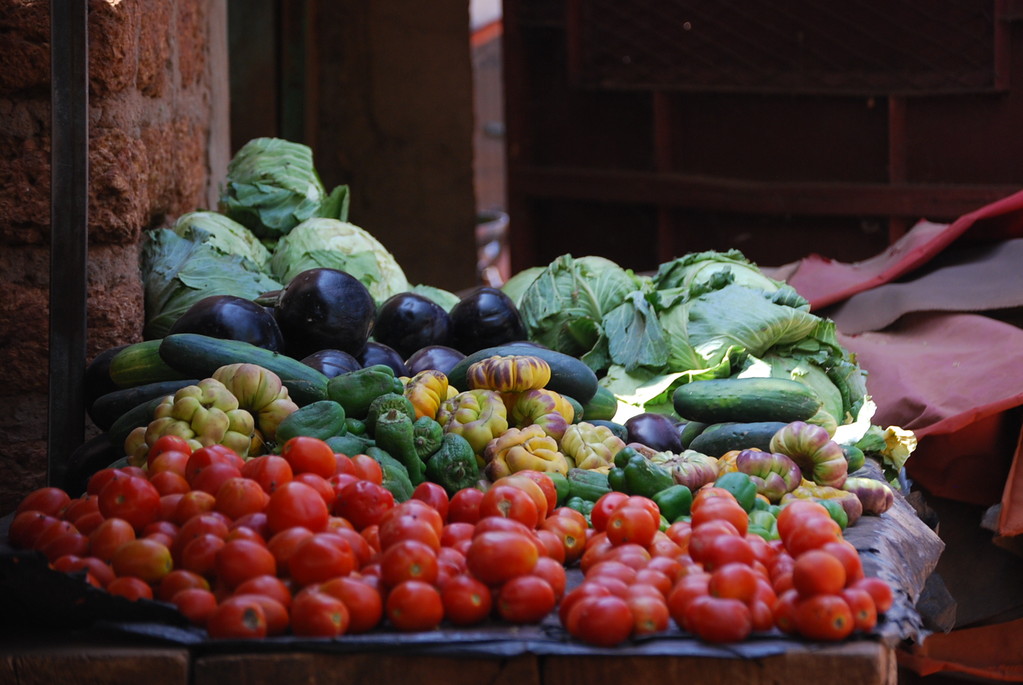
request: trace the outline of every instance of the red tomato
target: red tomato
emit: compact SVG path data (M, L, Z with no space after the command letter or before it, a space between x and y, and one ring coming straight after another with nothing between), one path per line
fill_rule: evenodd
M466 555L467 567L472 574L488 585L499 585L516 576L530 573L535 566L539 555L536 543L527 535L509 531L487 531L474 537Z
M85 515L99 512L98 501L98 495L83 495L82 497L71 499L63 512L63 518L75 524L78 519Z
M482 490L475 488L463 488L452 495L449 505L447 518L449 522L459 522L476 523L480 518L479 507L484 494Z
M555 560L560 564L564 564L566 558L564 546L559 535L552 531L541 528L534 531L535 538L539 540L543 547L542 555L549 557Z
M796 630L801 635L812 640L829 641L840 641L849 636L856 626L849 606L842 597L836 594L817 594L812 596L799 599L796 604L794 617Z
M224 539L216 535L207 533L193 539L183 546L177 556L177 566L207 577L211 577L215 570L216 555L226 543Z
M801 554L795 558L792 574L793 587L800 593L801 597L808 597L820 594L837 594L846 584L846 578L845 569L841 561L831 554L820 549L811 549Z
M351 528L339 527L329 532L347 541L352 551L356 558L356 569L360 568L370 562L375 552L370 545L366 538L360 533Z
M580 520L572 516L558 515L550 515L541 524L541 529L550 531L557 535L564 550L564 560L566 564L570 564L580 559L585 549L587 524L585 519Z
M170 550L163 544L147 538L127 541L116 549L110 563L116 575L137 577L151 584L156 584L174 568Z
M301 526L294 526L275 533L267 542L267 548L275 558L278 576L288 576L290 559L298 545L304 540L313 535L313 531Z
M40 536L47 529L61 520L57 517L39 511L27 510L16 514L11 523L8 533L8 540L13 547L23 549L33 549Z
M129 522L119 518L107 518L93 530L90 536L90 554L108 563L112 559L116 549L125 543L136 538L135 530Z
M350 623L349 611L343 601L332 595L318 591L306 591L296 595L291 607L291 629L296 636L311 637L336 637L346 633Z
M278 455L268 454L258 456L246 461L241 470L241 475L257 482L267 494L271 494L282 485L293 480L294 474L291 464L285 459Z
M190 453L178 450L169 450L158 454L151 458L148 467L149 478L152 480L154 475L159 473L168 472L173 473L185 478L185 472Z
M796 612L796 607L800 600L799 594L793 587L779 593L772 610L774 625L782 632L788 634L797 634L796 620L795 616Z
M155 458L164 453L172 451L181 452L190 455L192 451L192 447L185 438L174 435L165 435L158 438L149 448L147 455L147 468L152 469L152 465Z
M267 636L273 636L280 635L288 630L290 621L289 612L282 604L275 599L266 595L260 594L255 594L248 596L256 599L262 607L266 618L267 628ZM236 592L230 598L239 600L247 596Z
M694 494L690 509L691 513L699 509L708 500L720 497L730 500L737 503L734 496L729 490L711 485L707 485L698 489Z
M567 626L568 615L572 608L578 601L587 596L608 596L612 594L609 588L604 585L597 583L589 582L585 580L566 592L561 599L557 609L560 621L563 626Z
M185 476L190 482L205 468L215 463L226 463L236 467L240 470L244 465L244 461L231 449L222 445L209 445L193 451L186 466Z
M427 523L432 527L438 540L443 532L444 520L437 510L422 500L416 499L411 499L397 504L383 514L379 522L382 530L393 518L409 518Z
M891 586L884 580L875 576L866 576L864 578L854 581L851 586L866 590L873 597L878 615L882 615L890 609L894 600L894 596Z
M690 521L677 521L668 526L665 533L668 538L677 544L683 553L688 553L689 544L692 532L692 527Z
M547 491L535 479L525 475L521 475L517 472L507 476L501 477L491 485L491 489L497 485L511 485L519 488L527 492L533 500L536 506L538 522L545 519L550 509ZM553 480L551 484L553 487Z
M325 479L329 478L337 472L337 460L332 449L324 440L307 436L295 436L286 441L281 447L280 455L291 465L294 474L307 473L313 473Z
M228 587L233 588L250 578L261 575L275 575L277 571L276 559L267 546L249 540L238 539L223 543L223 547L217 552L214 561L217 578Z
M701 640L712 643L724 643L739 642L747 638L752 631L752 615L748 606L738 599L714 597L708 594L693 599L688 605L684 620L686 629L696 634Z
M393 494L381 485L368 480L359 480L344 487L337 497L333 510L334 514L345 518L350 521L356 530L361 530L371 525L378 524L386 512L395 506Z
M144 478L136 476L127 476L122 474L110 480L103 488L99 495L98 501L100 512L107 518L117 517L125 520L139 531L158 517L160 510L160 492Z
M537 623L553 610L557 602L555 591L545 579L537 575L528 574L515 577L502 584L498 592L496 606L498 614L505 621L518 624Z
M655 516L647 507L627 501L613 510L605 523L604 530L613 546L628 543L635 543L645 547L653 542L659 526L659 515Z
M432 584L436 581L439 569L437 555L435 548L417 539L400 539L385 547L380 560L381 578L386 586L393 587L407 580L418 580Z
M161 496L171 494L179 493L183 494L189 491L191 487L187 480L179 474L168 470L150 474L149 482L154 486Z
M541 577L550 585L554 592L556 600L560 601L566 591L567 583L567 574L564 565L553 558L549 557L540 557L537 561L531 574Z
M113 568L106 562L92 556L66 555L53 561L53 567L57 570L67 573L86 572L96 579L98 587L104 587L116 577Z
M268 528L272 534L293 526L302 526L314 532L322 531L326 527L330 513L322 497L313 487L297 481L290 481L279 486L269 497L265 510Z
M838 559L842 564L844 568L846 576L846 583L850 584L864 577L862 561L858 551L853 544L844 539L826 542L820 549L830 554Z
M492 596L489 587L470 574L462 573L451 577L441 588L441 596L445 618L454 625L474 625L482 622L489 617L492 607Z
M704 523L698 529L692 528L688 536L688 540L685 548L692 559L697 562L701 562L704 554L712 540L720 536L740 537L738 531L733 524L725 520L717 520ZM750 550L752 558L752 548Z
M175 554L180 553L189 542L198 537L209 534L223 539L227 537L230 529L228 519L218 512L209 512L191 517L180 526L172 550Z
M752 601L757 591L759 575L749 564L730 562L717 567L712 571L708 584L708 592L711 596L725 598L737 599L747 604Z
M800 499L795 499L783 505L776 518L779 536L787 535L790 527L798 521L807 517L820 519L831 518L826 508L816 500Z
M608 576L618 578L627 584L631 584L635 581L637 573L636 569L618 560L610 559L604 559L597 562L588 568L586 572L586 578L593 579L602 576Z
M684 627L690 604L696 599L703 596L709 596L709 584L710 574L702 571L684 576L676 582L667 597L669 611L675 622Z
M200 490L192 490L182 495L176 503L170 520L180 526L194 516L200 514L214 511L216 499L213 494Z
M450 503L450 499L445 489L438 484L430 481L425 481L415 487L412 494L412 498L426 502L440 514L442 521L446 522Z
M350 457L346 455L338 453L335 453L336 465L335 475L343 475L341 474L355 475L355 467Z
M173 596L184 589L197 588L210 589L210 585L206 578L186 569L177 568L170 571L159 581L155 594L158 599L169 602Z
M617 506L628 499L630 496L622 492L612 491L601 496L595 503L590 515L590 524L593 529L599 532L604 531L607 522L611 514Z
M193 490L203 491L215 495L220 487L229 479L241 477L241 470L232 463L220 462L210 464L199 471L191 478L187 479Z
M354 472L360 479L365 480L380 486L383 482L383 470L381 464L370 456L365 454L357 454L350 457Z
M647 564L646 569L663 573L670 581L673 585L684 573L683 561L679 557L653 556Z
M547 515L551 514L557 506L557 491L553 480L549 474L545 472L533 469L526 469L514 472L514 476L525 477L531 479L539 485L546 498L547 504Z
M256 639L266 637L268 633L267 619L261 600L255 595L245 595L237 597L228 598L216 607L209 615L206 622L206 629L209 637L216 639Z
M541 518L536 499L525 489L517 485L507 484L495 484L486 491L481 499L479 511L481 518L492 516L498 516L518 521L530 528L536 528ZM539 489L533 482L523 478L523 482L527 482L535 487L540 499L546 501Z
M753 549L748 540L740 535L717 535L708 540L706 544L701 546L697 549L693 549L693 559L701 563L707 571L712 571L726 564L733 563L740 563L748 566L752 565L755 560Z
M168 600L194 625L201 627L205 627L209 617L217 607L218 601L211 590L199 588L188 588L178 592Z
M439 589L431 584L417 580L406 580L390 590L385 601L385 613L392 626L402 632L419 631L427 631L436 629L444 617L444 608Z
M728 497L721 496L705 499L699 509L692 510L691 519L691 524L694 530L711 521L725 520L732 524L741 536L745 536L748 530L748 514L738 503L732 495Z
M266 595L276 600L285 608L290 607L292 600L292 592L288 584L278 576L266 574L249 577L233 589L235 594L240 595L247 594Z
M221 512L230 519L234 520L246 515L261 512L267 504L270 497L255 480L239 476L229 478L222 483L215 493L215 511Z
M670 616L665 598L659 592L657 596L649 595L630 595L625 598L633 617L633 627L632 634L637 635L645 635L666 631L670 624Z
M333 577L347 575L356 569L357 559L349 543L343 538L332 533L315 533L297 544L287 563L288 574L297 585L301 587L323 582Z
M381 593L371 584L362 579L351 576L344 576L331 579L319 586L319 591L333 596L341 600L348 610L350 620L347 633L352 634L359 634L367 632L377 627L383 618L383 599Z
M878 618L877 611L873 598L866 590L860 587L848 587L841 590L839 594L849 607L853 617L854 630L868 632L876 626Z
M66 508L71 504L71 497L64 491L56 487L49 486L39 488L31 492L20 501L15 511L16 514L32 510L39 511L57 517L62 517Z
M607 596L585 596L576 601L568 613L565 627L571 635L587 643L605 647L615 646L625 641L633 633L634 617L626 599L613 595Z
M39 548L45 557L51 562L62 556L71 554L81 556L89 553L90 547L89 538L76 529L73 524L66 522L70 529L64 534L55 537Z
M147 599L153 599L153 591L151 586L145 581L139 578L130 576L119 576L110 581L105 588L108 593L112 595L124 597L130 600Z
M458 542L464 540L471 540L475 529L473 524L466 522L451 522L444 525L440 541L441 547L452 547Z
M316 474L309 472L295 474L294 481L301 482L314 488L320 495L330 512L338 494L334 486L327 480Z
M818 549L827 543L842 540L842 530L838 523L831 519L822 519L818 517L805 517L797 520L788 528L785 536L781 537L787 551L796 558L806 551Z

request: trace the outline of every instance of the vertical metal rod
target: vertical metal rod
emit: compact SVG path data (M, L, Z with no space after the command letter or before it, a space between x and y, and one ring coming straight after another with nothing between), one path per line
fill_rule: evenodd
M84 441L84 373L86 364L88 207L88 121L87 0L53 0L51 4L51 224L49 310L48 469L47 482L53 485L63 485L68 456Z

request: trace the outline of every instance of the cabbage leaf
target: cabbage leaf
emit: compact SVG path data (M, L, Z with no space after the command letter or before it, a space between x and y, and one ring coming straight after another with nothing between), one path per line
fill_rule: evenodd
M244 226L222 214L210 211L196 211L181 215L172 227L175 233L194 242L207 243L227 254L249 258L258 270L267 271L271 255L269 251L255 236L251 231Z

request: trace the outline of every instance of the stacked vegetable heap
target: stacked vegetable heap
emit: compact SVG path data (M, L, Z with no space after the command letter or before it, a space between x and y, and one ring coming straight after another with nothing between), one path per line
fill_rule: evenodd
M412 286L381 243L347 220L347 187L325 192L306 147L274 139L256 139L232 160L218 212L195 212L146 236L142 274L146 298L146 340L104 351L88 367L90 413L110 457L76 496L49 486L26 496L10 525L11 545L40 550L55 570L82 573L85 581L116 595L168 601L211 637L326 636L390 629L416 631L493 621L536 624L555 615L571 636L607 647L640 635L683 631L709 642L738 642L755 632L779 631L815 640L838 640L871 630L893 601L888 583L865 575L859 553L842 535L863 516L882 516L895 500L891 482L914 447L912 433L874 425L864 373L837 341L832 323L811 313L806 300L735 252L690 254L661 265L654 275L640 276L604 258L567 256L515 276L501 289L480 287L461 297L427 285Z

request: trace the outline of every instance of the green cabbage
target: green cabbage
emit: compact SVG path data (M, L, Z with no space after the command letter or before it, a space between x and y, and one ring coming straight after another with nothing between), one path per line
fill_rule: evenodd
M411 288L411 292L418 294L432 301L440 306L446 311L450 313L451 309L462 299L456 294L445 289L425 284L418 284Z
M351 223L329 218L313 218L303 222L278 241L273 251L270 263L271 274L282 283L287 284L300 273L308 269L325 267L344 271L360 280L378 303L397 293L409 291L410 285L402 269L393 256L378 240L365 230Z
M219 211L251 230L258 238L272 242L287 234L303 221L315 217L328 217L343 220L347 218L348 204L348 186L338 186L328 195L314 166L312 150L308 146L276 138L255 138L245 144L229 162L226 179L219 198Z
M181 216L172 227L175 233L194 242L207 243L229 255L235 255L250 259L258 270L266 271L271 257L269 250L255 238L254 234L244 226L217 212L205 211L196 211Z

